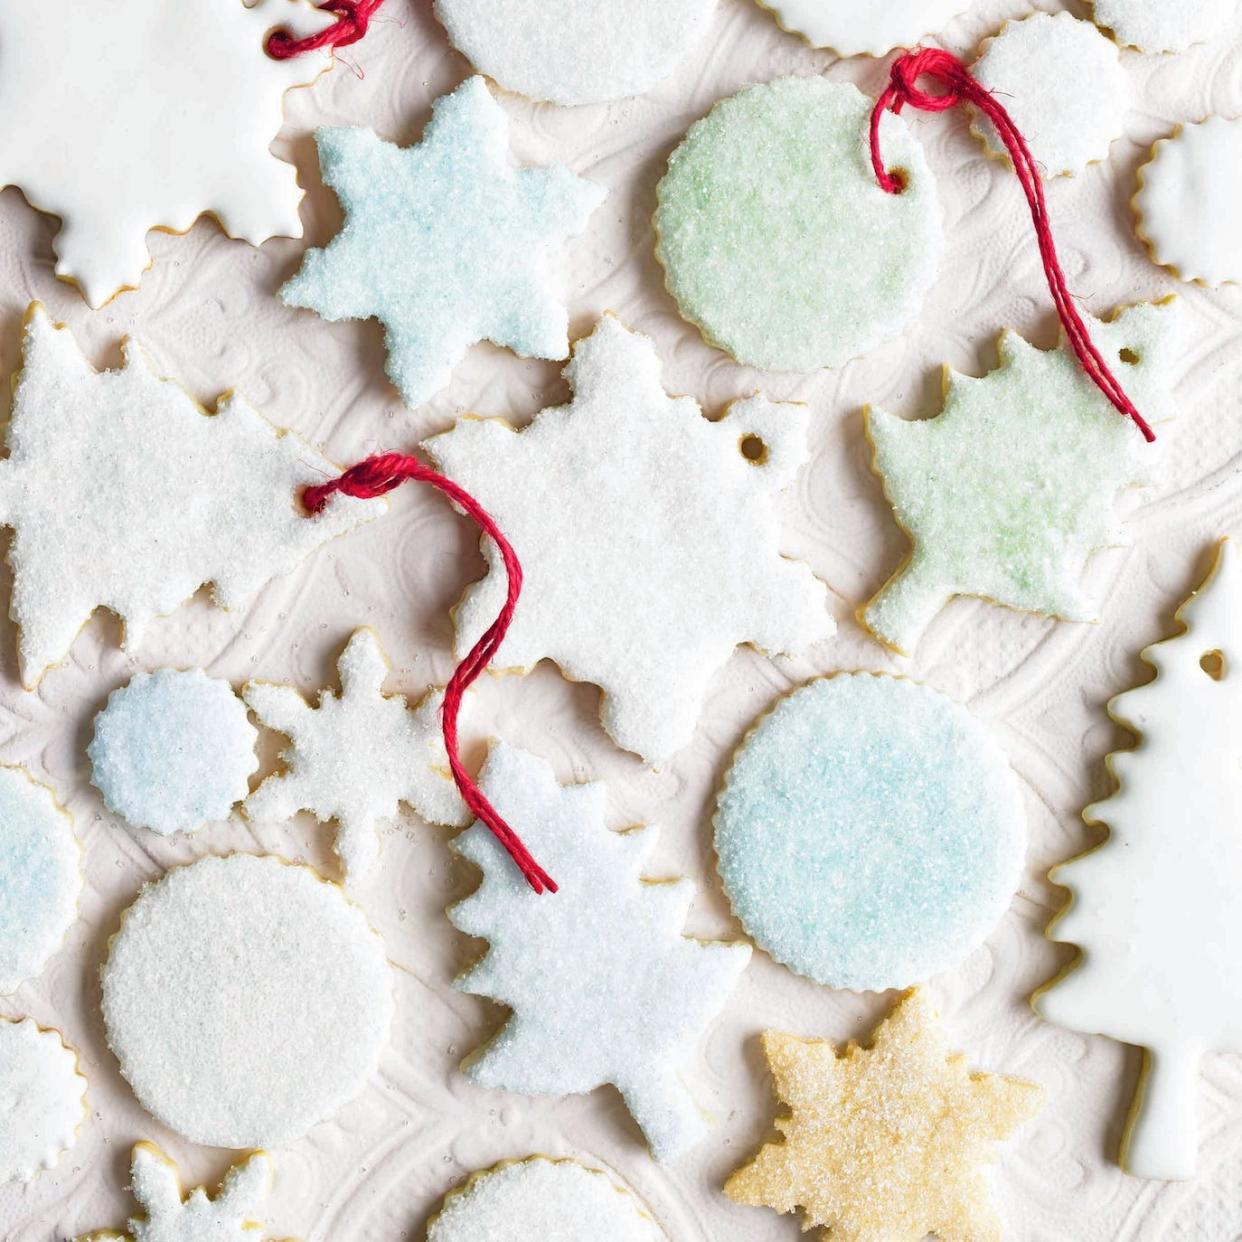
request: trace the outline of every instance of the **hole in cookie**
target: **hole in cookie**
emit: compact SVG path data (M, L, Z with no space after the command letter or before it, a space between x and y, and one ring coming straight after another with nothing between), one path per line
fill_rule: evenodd
M762 437L753 432L742 437L739 443L739 450L744 458L753 465L760 466L767 462L769 455L769 449Z
M904 193L909 184L909 175L906 169L899 167L888 169L888 174L894 184L895 188L894 192L898 194Z
M1226 674L1226 662L1222 651L1216 649L1207 652L1202 655L1199 662L1202 670L1216 681L1222 681Z
M1132 366L1138 365L1141 361L1141 357L1139 353L1133 349L1126 347L1120 350L1119 357L1121 362L1127 365Z

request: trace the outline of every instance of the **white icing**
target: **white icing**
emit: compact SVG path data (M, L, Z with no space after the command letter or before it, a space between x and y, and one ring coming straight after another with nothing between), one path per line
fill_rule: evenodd
M800 35L814 46L831 49L843 56L866 55L881 56L899 46L913 46L926 36L939 33L954 17L968 8L974 0L759 0L762 6L770 9L784 28Z
M40 0L33 4L8 4L0 12L0 113L9 119L0 133L0 184L19 186L37 209L59 217L56 274L79 283L90 306L99 307L122 288L136 286L150 261L145 234L155 227L183 233L205 212L216 216L227 233L257 245L275 235L301 237L296 169L274 157L269 148L282 122L282 97L289 88L310 83L331 61L326 51L280 62L263 50L267 33L280 24L300 35L316 32L334 19L301 0L261 0L247 7L237 0L206 0L169 4L161 0L116 0L84 4L77 0Z
M1110 766L1118 787L1114 796L1085 810L1086 820L1108 827L1108 840L1092 853L1054 869L1051 878L1071 889L1071 905L1049 934L1080 947L1081 962L1037 998L1037 1010L1048 1020L1073 1029L1102 1034L1147 1049L1146 1071L1137 1092L1121 1162L1140 1178L1185 1179L1196 1175L1198 1067L1207 1052L1242 1050L1242 954L1238 953L1239 878L1242 874L1242 836L1238 829L1238 809L1242 804L1242 568L1236 543L1225 540L1212 576L1178 613L1185 632L1145 650L1143 659L1157 671L1154 680L1111 700L1109 714L1138 735L1136 748L1111 755Z
M1236 0L1092 0L1094 21L1109 31L1122 45L1135 47L1147 53L1182 52L1196 44L1206 42L1222 32L1229 19L1237 10Z
M382 944L361 911L313 871L270 857L234 856L207 859L172 871L144 891L125 915L102 971L102 1006L109 1044L140 1101L159 1121L196 1143L235 1148L292 1143L361 1092L384 1046L393 1012L392 978Z

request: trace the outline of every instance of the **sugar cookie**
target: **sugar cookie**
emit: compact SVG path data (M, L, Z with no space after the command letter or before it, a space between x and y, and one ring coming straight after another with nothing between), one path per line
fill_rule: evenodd
M806 409L753 397L734 405L722 420L707 421L692 398L669 398L661 387L659 363L652 342L605 315L590 336L579 342L565 374L576 394L570 405L544 410L519 434L498 420L466 419L423 445L438 466L475 496L493 516L521 554L527 589L496 663L526 669L549 657L573 680L593 682L603 688L602 724L617 744L658 765L690 741L712 679L737 645L748 642L773 653L796 653L834 632L823 585L805 567L780 556L780 519L775 502L808 458ZM459 649L465 651L495 617L504 599L503 575L494 571L468 593L456 613ZM489 564L496 568L497 553L485 543Z
M250 722L245 707L226 681L209 677L200 669L182 671L164 668L151 673L140 673L110 695L105 707L95 718L93 738L87 749L94 783L108 809L131 825L152 830L161 835L195 831L210 822L226 820L235 804L248 796L250 775L258 768L257 731Z
M1242 218L1239 214L1239 201L1242 194L1242 120L1212 117L1201 123L1181 126L1174 135L1155 144L1150 161L1138 170L1139 187L1133 201L1140 235L1157 263L1173 271L1179 278L1212 286L1242 282Z
M1085 563L1098 548L1124 542L1117 510L1120 494L1147 481L1156 453L1129 419L1122 417L1085 373L1065 340L1053 351L1039 351L1013 332L1006 332L999 341L999 368L980 380L945 369L943 412L934 420L906 421L872 408L864 412L874 463L897 519L914 544L905 562L858 617L876 637L901 654L910 654L937 613L956 595L977 596L999 604L1069 620L1094 620L1095 606L1079 584ZM1088 330L1105 359L1118 370L1127 391L1149 422L1158 424L1175 416L1169 381L1180 355L1183 324L1177 303L1170 300L1126 308L1109 323L1087 318Z
M892 1242L919 1242L933 1232L938 1238L999 1242L1002 1232L982 1165L996 1160L995 1144L1040 1110L1043 1100L1042 1087L1014 1078L969 1069L962 1054L951 1052L931 1001L921 989L901 996L866 1048L851 1041L840 1054L832 1042L767 1031L762 1040L778 1097L790 1112L774 1120L782 1140L765 1144L753 1161L733 1174L723 1189L733 1201L786 1213L802 1208L803 1231L823 1227L825 1237Z
M480 71L504 88L535 99L566 105L600 103L641 94L669 76L704 35L717 0L505 0L436 0L435 11L454 45Z
M0 1017L0 1186L9 1181L30 1182L41 1170L54 1168L62 1154L73 1146L79 1129L86 1117L86 1081L79 1071L76 1053L67 1047L58 1032L42 1029L31 1019L16 1021Z
M1006 24L997 36L987 40L971 72L981 85L1004 98L1005 106L1046 177L1069 176L1106 157L1113 141L1123 133L1130 89L1117 47L1089 23L1063 12L1054 14L1040 13ZM1005 149L990 122L978 117L972 129L991 153L1007 160Z
M514 1012L500 1033L466 1062L464 1070L480 1086L524 1093L578 1094L608 1083L617 1087L659 1161L672 1160L703 1136L708 1127L680 1075L705 1027L716 1017L750 957L749 945L694 942L681 933L695 890L688 880L649 882L640 877L656 836L652 829L610 832L604 826L606 792L601 784L560 787L546 762L499 743L492 747L479 781L484 793L507 821L522 824L525 841L556 877L560 888L554 899L536 895L491 833L479 822L455 840L452 848L484 872L478 891L448 911L457 929L489 942L488 954L457 981L459 989L507 1004Z
M745 364L763 368L807 372L843 364L897 334L915 316L937 273L943 235L936 190L921 147L901 119L887 112L882 123L883 144L892 164L905 170L905 192L891 196L878 187L865 141L873 102L851 85L813 77L786 77L764 85L746 87L693 126L672 156L658 191L657 253L683 317L698 327L707 341Z
M392 978L382 944L360 910L314 872L271 857L234 856L206 859L173 871L145 889L125 915L102 970L102 1007L109 1043L139 1100L156 1119L195 1143L232 1149L292 1143L360 1093L384 1046L393 1011Z
M761 6L771 10L782 27L801 36L814 47L831 49L841 56L867 55L879 57L898 47L915 45L927 36L937 34L956 16L970 7L974 0L758 0Z
M269 149L282 121L282 96L292 87L310 84L332 61L327 50L280 62L265 54L266 35L279 24L302 36L320 30L334 19L303 0L260 0L256 3L167 4L160 0L110 0L105 4L82 4L75 0L41 0L36 4L6 5L0 15L0 113L9 118L0 141L0 185L18 185L32 205L62 221L55 243L57 275L78 284L91 307L99 307L122 289L135 287L151 262L145 239L151 229L185 233L201 214L212 213L227 233L257 245L274 236L301 237L299 209L302 195L293 166L277 159Z
M362 881L379 857L378 824L395 816L402 801L428 822L464 827L471 821L450 773L441 730L442 691L431 691L412 711L403 696L383 694L382 686L390 667L373 630L359 629L350 640L339 660L340 696L324 689L313 709L294 688L253 681L244 688L243 697L263 724L288 736L292 745L282 754L287 770L269 778L246 800L246 815L255 820L282 820L305 808L322 821L335 819L339 825L335 848L350 883Z
M571 1160L534 1156L518 1162L507 1162L475 1174L460 1188L450 1193L428 1227L427 1242L485 1242L506 1237L518 1242L586 1242L587 1238L610 1242L667 1242L667 1237L631 1192L615 1183L604 1173Z
M1109 31L1120 44L1149 53L1182 52L1194 45L1208 41L1223 31L1230 17L1236 13L1236 0L1090 0L1095 22Z
M1238 754L1242 739L1242 565L1236 543L1226 539L1210 577L1177 615L1183 632L1142 652L1156 679L1111 700L1109 716L1138 735L1138 747L1109 757L1117 792L1083 812L1088 823L1107 826L1109 837L1097 850L1052 870L1052 880L1070 889L1070 905L1049 930L1054 939L1078 945L1082 956L1070 971L1036 998L1037 1012L1062 1027L1104 1035L1146 1049L1145 1069L1135 1096L1120 1161L1136 1177L1183 1180L1195 1176L1198 1148L1199 1067L1205 1052L1242 1051L1242 959L1237 951L1242 844L1236 816L1242 793Z
M861 673L816 680L795 691L757 722L733 759L716 802L715 838L721 876L732 907L749 935L776 960L828 987L881 991L922 981L958 963L982 942L1006 910L1021 879L1027 832L1020 790L1003 754L974 715L931 688L901 679Z
M508 119L479 76L438 100L421 144L406 150L385 142L368 129L320 129L316 135L325 182L335 191L346 213L345 223L326 248L309 250L298 273L279 292L286 305L310 309L329 321L376 318L384 325L388 354L387 373L409 407L418 406L444 387L469 348L484 339L528 357L562 359L569 352L567 310L549 288L542 269L550 247L582 232L607 191L559 166L515 169L508 152Z
M51 791L31 779L22 769L0 767L0 995L14 992L25 980L36 977L59 947L77 915L77 903L82 884L81 853L69 814L58 806Z

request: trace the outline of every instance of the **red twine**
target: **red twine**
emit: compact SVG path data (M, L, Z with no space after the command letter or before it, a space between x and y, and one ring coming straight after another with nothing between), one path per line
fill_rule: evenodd
M371 19L384 0L326 0L317 7L325 11L337 14L338 20L317 33L303 38L295 38L287 29L281 28L272 31L266 43L267 54L277 60L285 60L326 47L344 47L360 40L366 35Z
M557 892L557 886L471 778L460 759L458 745L458 717L464 692L482 673L496 653L510 627L522 587L523 572L514 549L483 507L466 490L409 455L390 453L373 456L323 484L308 487L303 494L303 505L312 515L321 511L331 495L339 492L352 497L370 499L384 495L408 480L429 483L464 511L499 548L509 583L502 611L456 669L445 690L442 714L443 737L453 778L469 810L486 825L509 854L536 893Z
M1155 433L1128 397L1093 341L1072 299L1055 247L1039 167L1027 144L1003 105L971 76L963 62L949 52L935 48L919 48L900 56L892 65L890 83L877 102L871 116L870 145L873 166L878 183L887 193L898 194L904 187L901 177L886 170L880 146L880 124L885 111L900 113L906 104L927 112L944 112L963 102L971 103L989 120L1004 143L1029 204L1048 285L1069 342L1085 372L1118 411L1132 420L1148 442L1155 441ZM942 87L944 94L934 95L919 88L917 80L926 75Z

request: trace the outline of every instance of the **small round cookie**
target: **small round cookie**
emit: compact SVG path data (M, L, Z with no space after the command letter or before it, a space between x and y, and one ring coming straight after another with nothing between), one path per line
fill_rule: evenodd
M1224 29L1230 17L1237 12L1236 0L1091 0L1095 24L1105 29L1123 46L1135 48L1146 53L1176 53L1212 39Z
M1214 287L1242 280L1242 119L1210 118L1200 123L1181 126L1172 137L1155 143L1150 161L1138 170L1138 190L1133 200L1139 236L1145 242L1155 262L1173 271L1181 279Z
M0 994L12 993L26 980L37 976L61 944L75 917L82 883L81 854L69 815L58 806L51 791L33 780L21 769L0 768Z
M272 857L234 856L206 859L173 871L145 889L124 916L102 969L102 1008L109 1044L141 1104L159 1121L195 1143L239 1149L291 1144L359 1094L379 1059L393 1014L392 980L383 945L361 911L340 890L310 870Z
M768 369L808 372L843 364L898 333L917 312L936 275L943 241L936 189L922 150L900 118L886 113L882 123L884 148L891 166L904 170L905 191L889 195L878 186L870 161L867 136L873 102L852 85L813 77L789 77L747 88L720 103L691 129L673 155L658 191L657 253L683 317L699 327L705 339L742 363Z
M951 20L970 6L974 0L758 0L761 6L771 10L782 28L799 35L814 47L830 49L841 56L867 55L879 57L898 47L913 46L927 36L939 33Z
M19 1021L0 1018L0 1187L7 1182L30 1182L41 1170L53 1168L61 1155L72 1146L86 1114L86 1081L79 1071L76 1053L69 1049L58 1032L45 1030L29 1018Z
M571 1160L534 1156L518 1162L507 1162L472 1175L463 1186L449 1194L427 1229L427 1242L486 1242L504 1237L519 1242L579 1242L584 1239L605 1239L609 1242L667 1242L667 1236L630 1191L612 1181L606 1174Z
M258 732L248 719L247 709L227 682L209 677L200 669L186 670L163 669L136 675L127 685L114 691L95 720L94 735L87 752L92 765L92 780L109 810L125 819L131 826L147 828L162 835L194 831L208 823L227 819L233 806L249 793L249 778L259 765L255 748Z
M1072 175L1107 157L1112 142L1122 134L1129 90L1117 47L1089 23L1064 12L1053 14L1041 13L1006 24L996 36L987 40L971 72L981 85L1000 96L1046 177ZM1007 152L989 121L978 117L972 128L991 154L1007 159Z
M876 991L910 986L957 964L983 941L1008 906L1021 877L1027 835L1021 793L1005 757L972 713L929 687L891 676L857 673L813 681L788 696L756 724L734 757L718 797L714 832L720 871L732 908L755 943L793 970L829 987Z
M717 0L503 0L436 0L435 11L455 47L480 71L502 87L534 99L567 106L604 102L640 95L670 75L705 32Z

